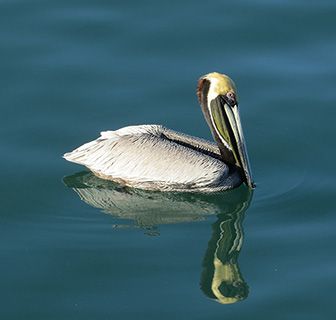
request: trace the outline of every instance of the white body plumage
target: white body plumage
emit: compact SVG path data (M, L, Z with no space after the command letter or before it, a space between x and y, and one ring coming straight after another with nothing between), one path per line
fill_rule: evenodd
M193 192L191 191L208 192L219 191L234 188L242 182L236 170L231 173L227 164L220 160L220 153L217 145L208 141L173 131L158 125L128 126L115 131L108 131L102 132L99 138L83 145L71 152L64 155L66 160L86 166L96 175L102 178L112 180L128 186L151 190Z

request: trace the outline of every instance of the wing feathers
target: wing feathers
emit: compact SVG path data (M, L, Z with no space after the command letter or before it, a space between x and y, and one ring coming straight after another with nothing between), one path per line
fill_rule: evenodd
M218 148L211 143L166 129L161 126L149 125L133 126L123 128L116 131L104 131L98 139L85 144L71 152L64 155L65 160L84 165L100 177L122 182L128 185L146 189L169 189L167 190L214 188L219 187L226 181L226 188L232 187L235 182L228 174L228 167L217 157L219 153Z

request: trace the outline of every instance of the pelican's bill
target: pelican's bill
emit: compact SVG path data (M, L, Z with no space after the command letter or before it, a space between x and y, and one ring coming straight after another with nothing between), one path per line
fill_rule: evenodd
M245 182L250 188L254 188L254 184L252 180L251 171L247 154L245 141L242 129L237 103L231 105L227 100L226 96L220 95L210 102L210 107L212 124L224 144L228 145L232 152L233 158L231 161L237 165L241 170L241 174Z

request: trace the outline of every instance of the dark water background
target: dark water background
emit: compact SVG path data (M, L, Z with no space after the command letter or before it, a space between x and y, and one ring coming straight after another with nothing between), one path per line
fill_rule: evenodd
M214 319L231 317L237 319L334 319L336 312L334 300L336 270L335 265L335 157L336 1L128 1L31 1L1 0L0 5L0 87L1 95L0 140L1 152L0 319ZM100 131L132 124L156 123L197 136L211 138L195 96L196 82L199 76L214 70L229 74L235 81L239 89L241 114L252 167L257 186L250 207L245 213L239 206L226 206L229 197L215 199L204 196L193 198L158 198L129 193L118 190L113 194L122 205L130 203L136 208L111 209L106 214L82 201L62 179L83 169L63 160L60 155L97 136ZM233 265L239 264L242 301L227 306L210 299L213 259L220 248L222 259ZM235 239L243 240L243 246L230 251ZM244 237L236 233L243 225Z

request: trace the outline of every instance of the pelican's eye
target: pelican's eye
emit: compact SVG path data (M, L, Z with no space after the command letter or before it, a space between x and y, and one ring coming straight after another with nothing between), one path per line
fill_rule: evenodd
M237 105L237 101L235 93L233 91L229 91L224 97L225 97L225 101L228 102L226 103L232 107L236 105Z

